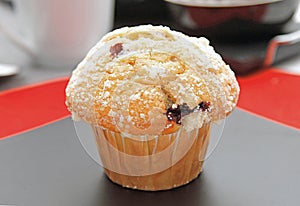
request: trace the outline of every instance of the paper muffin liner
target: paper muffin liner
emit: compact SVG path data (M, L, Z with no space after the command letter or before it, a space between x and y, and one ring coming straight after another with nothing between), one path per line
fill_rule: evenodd
M163 135L144 135L138 137L115 132L91 124L102 164L109 179L116 183L125 187L142 190L151 190L149 191L165 190L185 185L194 179L200 174L209 142L211 124L204 124L200 129L196 129L188 132L184 129L180 129L175 133Z

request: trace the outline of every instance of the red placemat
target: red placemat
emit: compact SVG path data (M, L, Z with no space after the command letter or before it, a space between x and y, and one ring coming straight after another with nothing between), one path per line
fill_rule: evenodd
M248 77L238 78L241 89L238 105L239 108L279 123L281 123L294 128L300 129L300 76L283 72L278 69L272 68L273 69L264 70Z
M24 132L67 117L70 115L65 105L65 88L69 79L67 77L49 81L20 88L10 90L0 93L0 111L1 115L0 122L0 139L1 139ZM300 76L282 72L277 69L273 68L255 74L250 76L238 78L241 89L238 105L239 108L294 128L300 129Z
M0 121L0 139L33 129L64 118L70 115L64 104L65 100L65 91L64 91L68 81L68 77L53 80L6 91L0 93L0 112L1 116Z

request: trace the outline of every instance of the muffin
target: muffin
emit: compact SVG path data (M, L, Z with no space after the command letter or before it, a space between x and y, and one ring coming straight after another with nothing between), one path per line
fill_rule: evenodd
M188 36L163 26L142 25L117 29L105 35L89 52L73 72L66 89L66 104L71 113L74 120L82 120L91 125L104 170L110 180L125 187L153 191L170 189L186 184L194 179L200 174L209 141L211 124L227 117L236 106L239 92L239 87L233 72L209 44L208 40L203 37L197 38Z

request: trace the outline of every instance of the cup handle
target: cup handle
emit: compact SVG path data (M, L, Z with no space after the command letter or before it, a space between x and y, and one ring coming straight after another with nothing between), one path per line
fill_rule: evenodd
M290 33L278 35L272 38L269 43L267 47L266 53L264 61L264 67L268 67L274 63L274 58L275 60L277 50L280 46L291 45L292 45L300 43L300 30L296 30L296 31ZM290 54L290 52L285 52L288 54ZM294 52L297 53L298 51Z
M19 32L19 30L16 17L16 12L11 5L13 5L14 1L12 0L0 0L0 32L9 40L14 44L27 53L32 54L33 54L29 41L26 37L22 36Z

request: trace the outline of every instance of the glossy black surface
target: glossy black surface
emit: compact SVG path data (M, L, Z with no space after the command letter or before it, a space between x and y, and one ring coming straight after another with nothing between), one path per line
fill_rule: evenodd
M45 206L61 205L66 206L82 205L89 206L115 206L119 205L130 206L177 205L202 206L231 206L235 205L252 206L267 206L298 205L300 201L300 167L299 163L300 151L300 132L290 128L262 119L239 110L236 110L227 120L222 138L216 150L205 163L203 173L196 180L185 186L172 190L161 192L143 192L123 188L109 181L104 174L102 168L98 165L86 154L75 133L73 123L69 118L41 128L0 141L0 205Z

